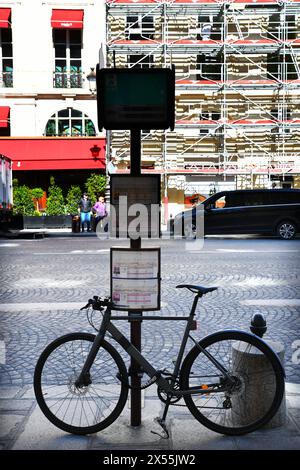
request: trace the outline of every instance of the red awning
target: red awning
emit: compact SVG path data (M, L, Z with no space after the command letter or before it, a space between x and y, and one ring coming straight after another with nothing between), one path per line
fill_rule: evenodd
M0 28L9 28L10 26L10 21L9 21L11 14L11 9L9 8L0 8Z
M46 137L34 138L0 137L0 153L11 159L13 163L12 167L14 171L21 170L61 170L84 169L101 170L105 169L105 147L106 143L104 138L57 138ZM95 153L95 146L97 151Z
M9 125L9 119L10 107L4 106L0 106L0 128L7 128ZM1 148L0 150L1 152Z
M53 9L52 11L51 24L52 28L67 29L83 29L83 20L84 10L73 10Z

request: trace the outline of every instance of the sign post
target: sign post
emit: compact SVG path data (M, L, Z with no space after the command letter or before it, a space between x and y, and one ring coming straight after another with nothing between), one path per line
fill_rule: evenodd
M141 382L139 366L134 359L131 359L130 371L131 373L131 386L133 387L131 391L131 426L139 426L141 423ZM140 176L141 172L141 131L138 129L133 129L130 134L130 172L131 176ZM131 343L141 352L141 331L142 311L134 312L129 311L130 320ZM136 250L141 250L141 239L140 237L136 239L130 239L130 248ZM133 319L133 314L136 319Z
M138 69L99 68L99 64L96 70L97 92L98 124L100 131L103 127L108 130L130 130L130 177L145 178L141 174L141 129L174 129L175 113L175 70L164 68ZM131 303L127 300L122 307L121 294L124 290L124 298L129 297L130 289L124 287L124 277L121 283L121 288L118 293L113 291L112 277L118 278L120 270L129 271L120 262L119 266L114 266L115 273L111 274L111 291L113 303L115 295L115 310L124 309L124 305L128 306L131 337L132 344L141 352L141 335L142 309L131 307L134 305L146 307L148 302L149 310L158 310L160 306L160 251L158 247L157 268L150 264L150 290L144 286L145 277L138 278L144 288L130 293L136 304ZM131 426L137 426L141 425L141 377L139 365L132 359L130 367L131 387ZM143 202L147 206L160 202L160 186L155 197L148 180L148 186L144 191L146 195L146 202L138 195L135 203ZM126 237L130 237L130 248L127 253L132 250L132 256L136 256L137 251L141 252L141 260L143 251L141 247L141 231L138 237L131 237L129 229L127 232L129 216L127 219ZM116 223L116 236L122 235ZM116 197L111 193L111 205ZM139 276L139 271L136 267L132 270ZM117 248L111 248L111 270L112 268L112 251ZM119 204L118 216L122 210ZM151 218L147 217L150 222L150 233L151 231ZM157 187L160 180L155 179ZM157 220L160 225L160 215ZM127 192L130 196L130 187ZM159 237L160 226L157 233ZM135 194L132 189L131 195ZM113 185L111 181L111 191Z

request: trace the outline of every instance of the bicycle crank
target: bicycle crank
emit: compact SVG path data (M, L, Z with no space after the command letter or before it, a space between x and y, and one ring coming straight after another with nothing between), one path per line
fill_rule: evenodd
M180 401L181 397L176 396L171 393L173 392L168 393L159 387L157 389L157 393L160 400L164 403L174 404ZM171 382L175 380L170 376L171 377L166 377L166 380L172 385L174 390L179 390L180 388L179 384L176 380L173 384L173 386Z

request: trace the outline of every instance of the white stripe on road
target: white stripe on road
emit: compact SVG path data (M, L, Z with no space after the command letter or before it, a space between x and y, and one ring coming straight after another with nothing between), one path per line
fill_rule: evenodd
M108 249L102 249L98 250L76 250L65 252L34 252L33 255L44 255L42 256L51 255L73 255L92 254L96 254L108 252L111 251Z
M50 303L16 303L0 304L0 312L17 312L25 310L43 311L56 310L75 309L79 309L84 306L88 302L84 301L80 302L72 302Z
M1 245L0 243L0 248L3 247L13 247L20 246L20 244L16 243L2 243Z
M240 301L240 304L244 305L255 306L264 306L285 307L295 307L300 306L300 299L295 298L297 299L258 299L244 300Z
M241 250L227 249L205 250L188 250L188 249L184 251L186 252L190 252L194 254L218 254L216 255L224 254L241 253L239 254L256 253L271 254L292 253L300 253L300 250L270 250L266 251L264 250Z
M6 351L5 342L2 340L0 340L0 364L5 364L6 362Z
M29 311L27 310L34 311L38 311L43 312L41 311L60 310L78 310L84 306L88 301L82 301L80 302L67 302L45 303L16 303L0 304L0 312L12 312ZM164 307L168 306L168 302L161 302L161 306Z

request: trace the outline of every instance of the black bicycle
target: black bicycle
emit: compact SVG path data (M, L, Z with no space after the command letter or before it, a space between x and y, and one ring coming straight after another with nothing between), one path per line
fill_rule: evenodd
M98 432L113 423L123 410L131 386L126 366L118 351L104 338L112 338L139 364L141 371L150 377L142 386L143 389L157 382L158 397L165 403L162 417L157 419L164 432L163 437L168 437L166 422L167 413L170 405L177 405L181 398L195 418L206 427L216 432L231 435L239 435L251 432L266 424L274 415L280 406L284 392L284 371L278 356L263 340L249 332L226 330L212 334L198 341L190 334L195 327L195 314L199 298L217 288L183 284L176 287L189 289L195 296L189 316L179 317L162 317L143 315L143 320L186 320L187 323L173 371L155 369L115 326L111 321L129 319L129 316L113 315L113 305L110 298L93 297L83 309L87 309L89 322L97 331L97 335L81 332L64 335L48 345L39 358L34 372L34 388L37 401L44 415L57 427L70 433L83 435ZM98 310L103 316L99 330L95 327L93 316ZM186 346L188 339L193 340L194 346L184 358ZM259 406L253 406L254 398L256 402L259 395ZM259 358L253 368L250 361Z

